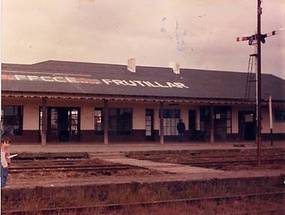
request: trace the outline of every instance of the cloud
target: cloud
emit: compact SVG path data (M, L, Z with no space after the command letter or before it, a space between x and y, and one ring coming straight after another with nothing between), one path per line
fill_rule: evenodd
M191 0L146 0L142 1L126 0L24 0L11 0L3 2L3 62L28 63L51 59L114 63L126 63L127 57L136 57L138 64L160 66L168 66L169 61L177 61L183 67L243 71L246 67L248 56L253 50L245 43L238 43L234 41L237 36L249 35L255 33L256 23L256 6L254 1L242 0L237 1L229 0L212 1L208 0L197 1ZM285 36L284 31L278 35L269 39L263 47L264 54L263 59L264 70L277 74L284 77L284 48ZM282 0L264 1L263 6L262 27L263 31L270 31L285 26L285 6Z

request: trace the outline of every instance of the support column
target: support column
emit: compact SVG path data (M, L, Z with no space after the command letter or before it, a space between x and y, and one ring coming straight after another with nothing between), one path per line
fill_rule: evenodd
M210 108L210 119L211 117L210 122L211 126L210 127L210 142L213 143L215 142L214 131L214 125L215 127L214 122L215 117L214 114L214 108L212 105Z
M45 97L43 98L42 99L42 118L41 135L41 145L46 145L47 128L47 98Z
M109 116L108 105L108 101L106 100L104 100L104 108L103 112L104 116L104 144L108 144L109 142L108 129L109 131Z
M164 144L164 133L163 118L163 102L160 102L159 112L160 124L160 144Z

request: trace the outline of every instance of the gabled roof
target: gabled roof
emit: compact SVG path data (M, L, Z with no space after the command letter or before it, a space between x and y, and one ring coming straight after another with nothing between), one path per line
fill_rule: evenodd
M126 65L91 63L56 61L47 61L30 65L16 64L2 64L2 92L14 92L53 93L100 95L140 96L157 97L165 97L211 99L244 99L247 73L237 72L215 71L192 69L181 69L179 74L174 74L171 68L139 66L136 67L136 73L129 72ZM262 96L265 100L271 94L274 100L285 101L285 80L269 74L262 74ZM253 82L251 85L251 97L254 98L255 87Z

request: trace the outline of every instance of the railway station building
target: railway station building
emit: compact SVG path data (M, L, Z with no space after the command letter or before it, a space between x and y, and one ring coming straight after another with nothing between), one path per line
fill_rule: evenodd
M248 82L248 73L177 68L177 69L157 67L119 65L60 61L46 61L29 65L23 64L2 64L2 94L1 125L4 131L13 137L16 143L30 143L41 144L78 142L79 143L107 143L128 142L133 143L144 142L163 143L169 141L173 142L178 141L177 122L182 119L186 127L184 142L246 141L255 139L255 82ZM273 139L278 140L285 140L285 80L270 74L262 74L262 139L267 140L270 136L269 106L268 102L270 95L272 99Z

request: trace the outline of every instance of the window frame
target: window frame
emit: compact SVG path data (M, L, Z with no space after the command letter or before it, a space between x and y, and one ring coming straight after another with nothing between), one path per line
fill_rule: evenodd
M278 122L283 123L285 122L285 110L283 109L275 109L274 112L274 121L280 123Z
M3 132L7 132L5 128L7 126L13 127L13 131L8 131L11 132L11 135L20 136L23 134L23 118L24 106L22 105L3 105L1 109L1 120ZM7 116L8 115L4 113L8 111L5 111L6 108L11 108L12 106L13 112L12 110L13 114L8 116L11 116L16 117L16 118L17 123L13 124L7 124L7 119L4 118L6 118L5 115ZM18 126L17 130L16 128L15 130L15 126Z
M133 131L133 108L109 108L109 131L111 134L120 135L131 135ZM124 119L123 117L125 114L126 118ZM124 122L125 126L121 124ZM129 119L127 118L128 116L129 113ZM114 127L111 126L115 125L114 126ZM111 121L114 120L113 122Z
M94 130L95 134L103 134L104 132L104 112L103 108L95 107L94 110ZM101 124L100 122L101 126L101 130L98 130L98 125L96 128L96 111L100 111L101 113L101 115L97 117L100 117L101 119Z
M181 118L181 109L177 108L166 108L164 109L163 110L163 122L164 132L164 136L176 136L178 135L177 126L178 123L180 118Z

